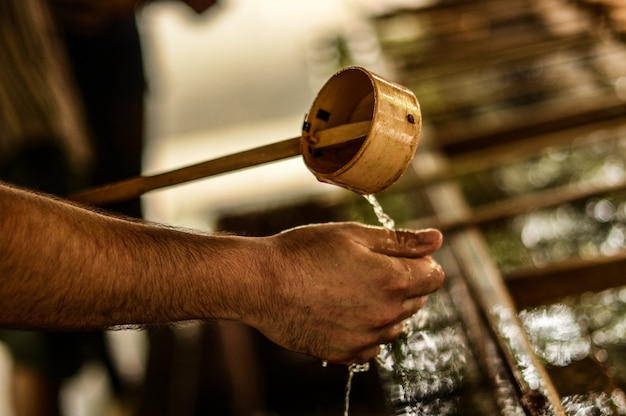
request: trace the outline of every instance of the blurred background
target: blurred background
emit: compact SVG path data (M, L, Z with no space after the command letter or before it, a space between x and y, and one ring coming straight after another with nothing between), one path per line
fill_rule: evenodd
M151 110L150 139L145 158L146 171L160 171L299 136L302 122L318 91L333 73L343 66L357 63L383 75L389 74L373 29L367 20L369 6L367 1L324 1L313 4L272 1L264 4L242 1L226 1L198 16L181 2L154 3L143 11L140 19L151 82ZM340 190L317 184L302 162L295 159L160 192L147 196L149 217L185 222L197 219L207 227L207 216L267 203L319 193L332 193Z
M77 78L77 97L63 98L81 133L60 126L61 136L100 135L121 138L116 153L96 145L95 171L109 172L78 183L99 183L143 173L156 173L300 135L302 121L322 85L339 68L357 64L413 90L421 104L424 121L421 143L412 165L396 185L376 197L399 227L437 227L443 230L446 243L438 257L447 273L447 283L412 320L408 335L383 349L378 365L354 377L349 406L351 415L626 414L626 272L626 7L621 0L387 0L283 0L157 1L135 8L111 1L110 22L124 21L126 25L91 23L89 10L72 14L80 0L50 1L53 19L65 33L71 71ZM248 328L233 323L183 323L166 328L109 330L70 371L56 379L54 391L63 415L317 415L342 414L348 369L282 350ZM341 220L378 224L369 202L349 191L317 182L299 157L153 192L119 211L180 227L263 236L305 223ZM16 416L11 390L22 361L8 344L0 350L0 415ZM99 134L97 115L110 114L116 129ZM40 392L24 381L24 398L45 403ZM27 10L47 12L45 1L29 0ZM103 96L110 97L110 108L96 106ZM20 36L6 33L2 37L9 44ZM95 71L91 84L79 75ZM73 183L60 194L81 187ZM8 63L20 58L5 53ZM74 82L61 76L53 82ZM18 164L5 156L4 165Z

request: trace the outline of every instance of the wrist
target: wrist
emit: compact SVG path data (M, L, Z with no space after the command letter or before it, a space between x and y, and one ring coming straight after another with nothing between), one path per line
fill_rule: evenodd
M202 237L202 247L199 251L200 258L196 274L196 286L199 290L198 303L201 319L237 320L254 326L257 314L265 309L272 300L271 293L265 293L270 289L273 272L270 250L265 238L261 238L230 236L213 236Z

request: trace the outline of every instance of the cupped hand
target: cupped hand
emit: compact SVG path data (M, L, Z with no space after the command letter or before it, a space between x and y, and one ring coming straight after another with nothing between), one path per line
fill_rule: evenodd
M434 229L417 231L391 230L352 223L332 223L295 228L264 239L267 246L266 257L268 275L260 290L257 304L243 313L243 320L258 329L276 343L291 350L308 354L331 362L348 364L368 361L377 355L380 345L395 339L403 331L403 322L417 312L424 304L427 295L443 286L444 273L439 264L430 257L442 244L442 234Z

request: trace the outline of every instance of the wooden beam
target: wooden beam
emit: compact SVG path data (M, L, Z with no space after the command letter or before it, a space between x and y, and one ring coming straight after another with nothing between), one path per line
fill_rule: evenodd
M447 232L467 227L478 226L513 217L530 211L557 206L566 203L626 190L626 180L612 184L602 185L591 183L583 183L567 185L557 188L496 202L472 209L466 208L463 212L457 213L447 217L441 214L428 218L422 218L413 222L408 226L415 229L431 227Z
M578 295L587 291L595 292L626 285L626 251L610 256L602 256L591 259L574 259L563 261L540 268L528 268L510 272L504 275L505 282L517 306L522 309L550 303L571 295Z

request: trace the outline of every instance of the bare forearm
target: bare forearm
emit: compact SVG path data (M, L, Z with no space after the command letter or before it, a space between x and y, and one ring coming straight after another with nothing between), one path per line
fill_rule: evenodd
M435 230L413 231L393 231L350 223L321 224L296 228L270 237L252 238L229 236L200 235L106 216L59 201L0 185L0 327L68 329L94 329L117 325L162 323L194 319L230 319L239 320L256 328L281 346L331 361L347 363L367 360L376 355L379 345L397 337L403 327L401 323L422 307L427 294L439 288L443 281L443 271L429 255L441 246L441 234Z
M236 237L204 236L113 218L44 197L0 186L0 246L2 283L0 287L0 325L14 327L84 329L136 323L156 323L192 319L234 319L239 316L234 301L239 285L255 273L247 273L255 259L247 248L253 241ZM230 274L237 274L237 282Z

